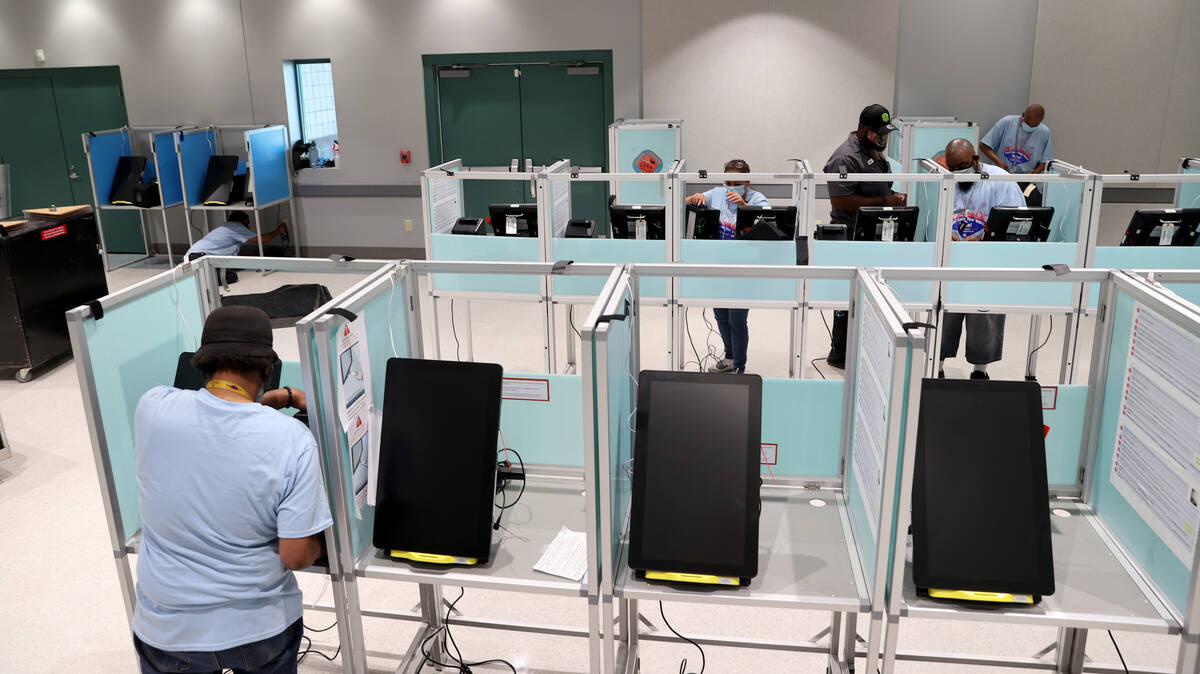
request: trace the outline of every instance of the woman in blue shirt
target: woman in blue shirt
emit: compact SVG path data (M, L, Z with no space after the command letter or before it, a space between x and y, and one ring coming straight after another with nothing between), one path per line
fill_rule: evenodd
M721 227L719 235L722 240L731 240L736 238L737 209L741 206L768 206L769 202L763 194L749 187L749 181L726 180L724 185L687 197L686 204L718 210ZM748 309L726 308L714 308L714 314L724 346L724 357L708 370L718 374L724 372L744 373L746 364L748 343ZM724 164L724 173L750 173L750 168L747 162L741 159L732 159Z

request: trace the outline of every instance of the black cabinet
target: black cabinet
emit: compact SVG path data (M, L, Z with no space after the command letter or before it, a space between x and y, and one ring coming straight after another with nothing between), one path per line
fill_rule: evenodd
M94 215L88 213L62 222L31 221L23 226L9 229L0 236L0 370L15 371L19 381L31 378L31 370L71 352L65 312L107 294L107 286Z

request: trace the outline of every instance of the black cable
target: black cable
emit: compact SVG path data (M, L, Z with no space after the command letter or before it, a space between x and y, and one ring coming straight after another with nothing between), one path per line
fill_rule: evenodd
M829 359L826 357L822 357L818 358L815 358L810 361L810 363L824 381L826 378L823 373L820 368L816 366L816 362L823 360L827 361Z
M1053 333L1054 325L1054 316L1050 315L1050 323L1049 330L1044 340L1039 346L1031 350L1027 356L1026 371L1028 372L1032 360L1035 353L1047 344Z
M456 344L456 360L461 362L460 345L456 332L454 308L454 299L451 299L450 304L450 317L453 336Z
M525 471L523 460L519 453L514 449L504 447L499 451L511 452L516 455L519 463L522 476L521 485L519 492L516 498L510 504L506 499L504 505L496 504L500 511L497 515L496 519L493 525L493 530L499 529L500 521L504 511L516 505L520 500L525 490L526 480L524 479ZM502 493L505 485L501 486L498 493ZM508 466L511 467L511 462L508 462Z
M826 319L823 311L818 311L826 328L828 334L832 343L832 333L830 325Z
M573 307L568 306L567 310L568 324L571 330L574 331L578 338L582 340L581 332L574 326L573 319Z
M704 651L699 644L676 631L671 625L667 619L663 607L663 602L659 601L660 614L664 623L673 634L680 639L689 643L699 650L701 658L701 668L697 674L703 674L706 667L706 660ZM685 658L681 663L680 670L680 674L685 674L687 660Z
M429 635L422 641L421 648L423 658L418 668L419 673L427 661L437 667L453 669L462 674L472 674L472 668L492 664L503 664L516 674L516 668L506 660L497 658L474 662L468 662L464 660L450 630L450 618L456 606L465 594L465 588L460 587L460 595L448 605L443 625ZM451 663L440 662L433 659L428 650L428 643L439 634L443 634L442 643L442 648L451 659ZM446 646L447 638L454 649L456 654L450 653Z
M686 305L683 309L684 315L685 331L695 356L698 369L698 371L703 372L703 363L700 357L690 330L690 325L687 316L687 309Z
M309 631L316 632L325 632L330 630L337 626L338 623L335 619L335 622L329 626L325 628L321 629L313 628L306 625L305 624L304 629Z
M328 661L332 661L336 660L340 653L340 644L332 656L327 655L319 650L313 648L311 639L305 635L301 635L301 639L307 640L308 644L304 650L300 651L298 654L297 664L301 663L306 656L311 653L318 655Z
M1123 668L1126 674L1129 674L1129 670L1124 659L1120 649L1111 630L1107 630L1110 638L1115 648Z

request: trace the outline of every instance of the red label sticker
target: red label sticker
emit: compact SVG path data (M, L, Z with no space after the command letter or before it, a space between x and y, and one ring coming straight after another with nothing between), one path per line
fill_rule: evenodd
M541 402L550 402L550 383L548 379L507 378L503 378L502 399Z
M65 224L42 230L41 233L41 238L43 241L67 234L67 227Z

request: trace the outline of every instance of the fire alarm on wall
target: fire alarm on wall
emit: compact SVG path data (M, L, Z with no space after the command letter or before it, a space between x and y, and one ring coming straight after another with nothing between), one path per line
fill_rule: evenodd
M405 149L400 151L400 160L402 164L411 164L411 154L410 150Z

